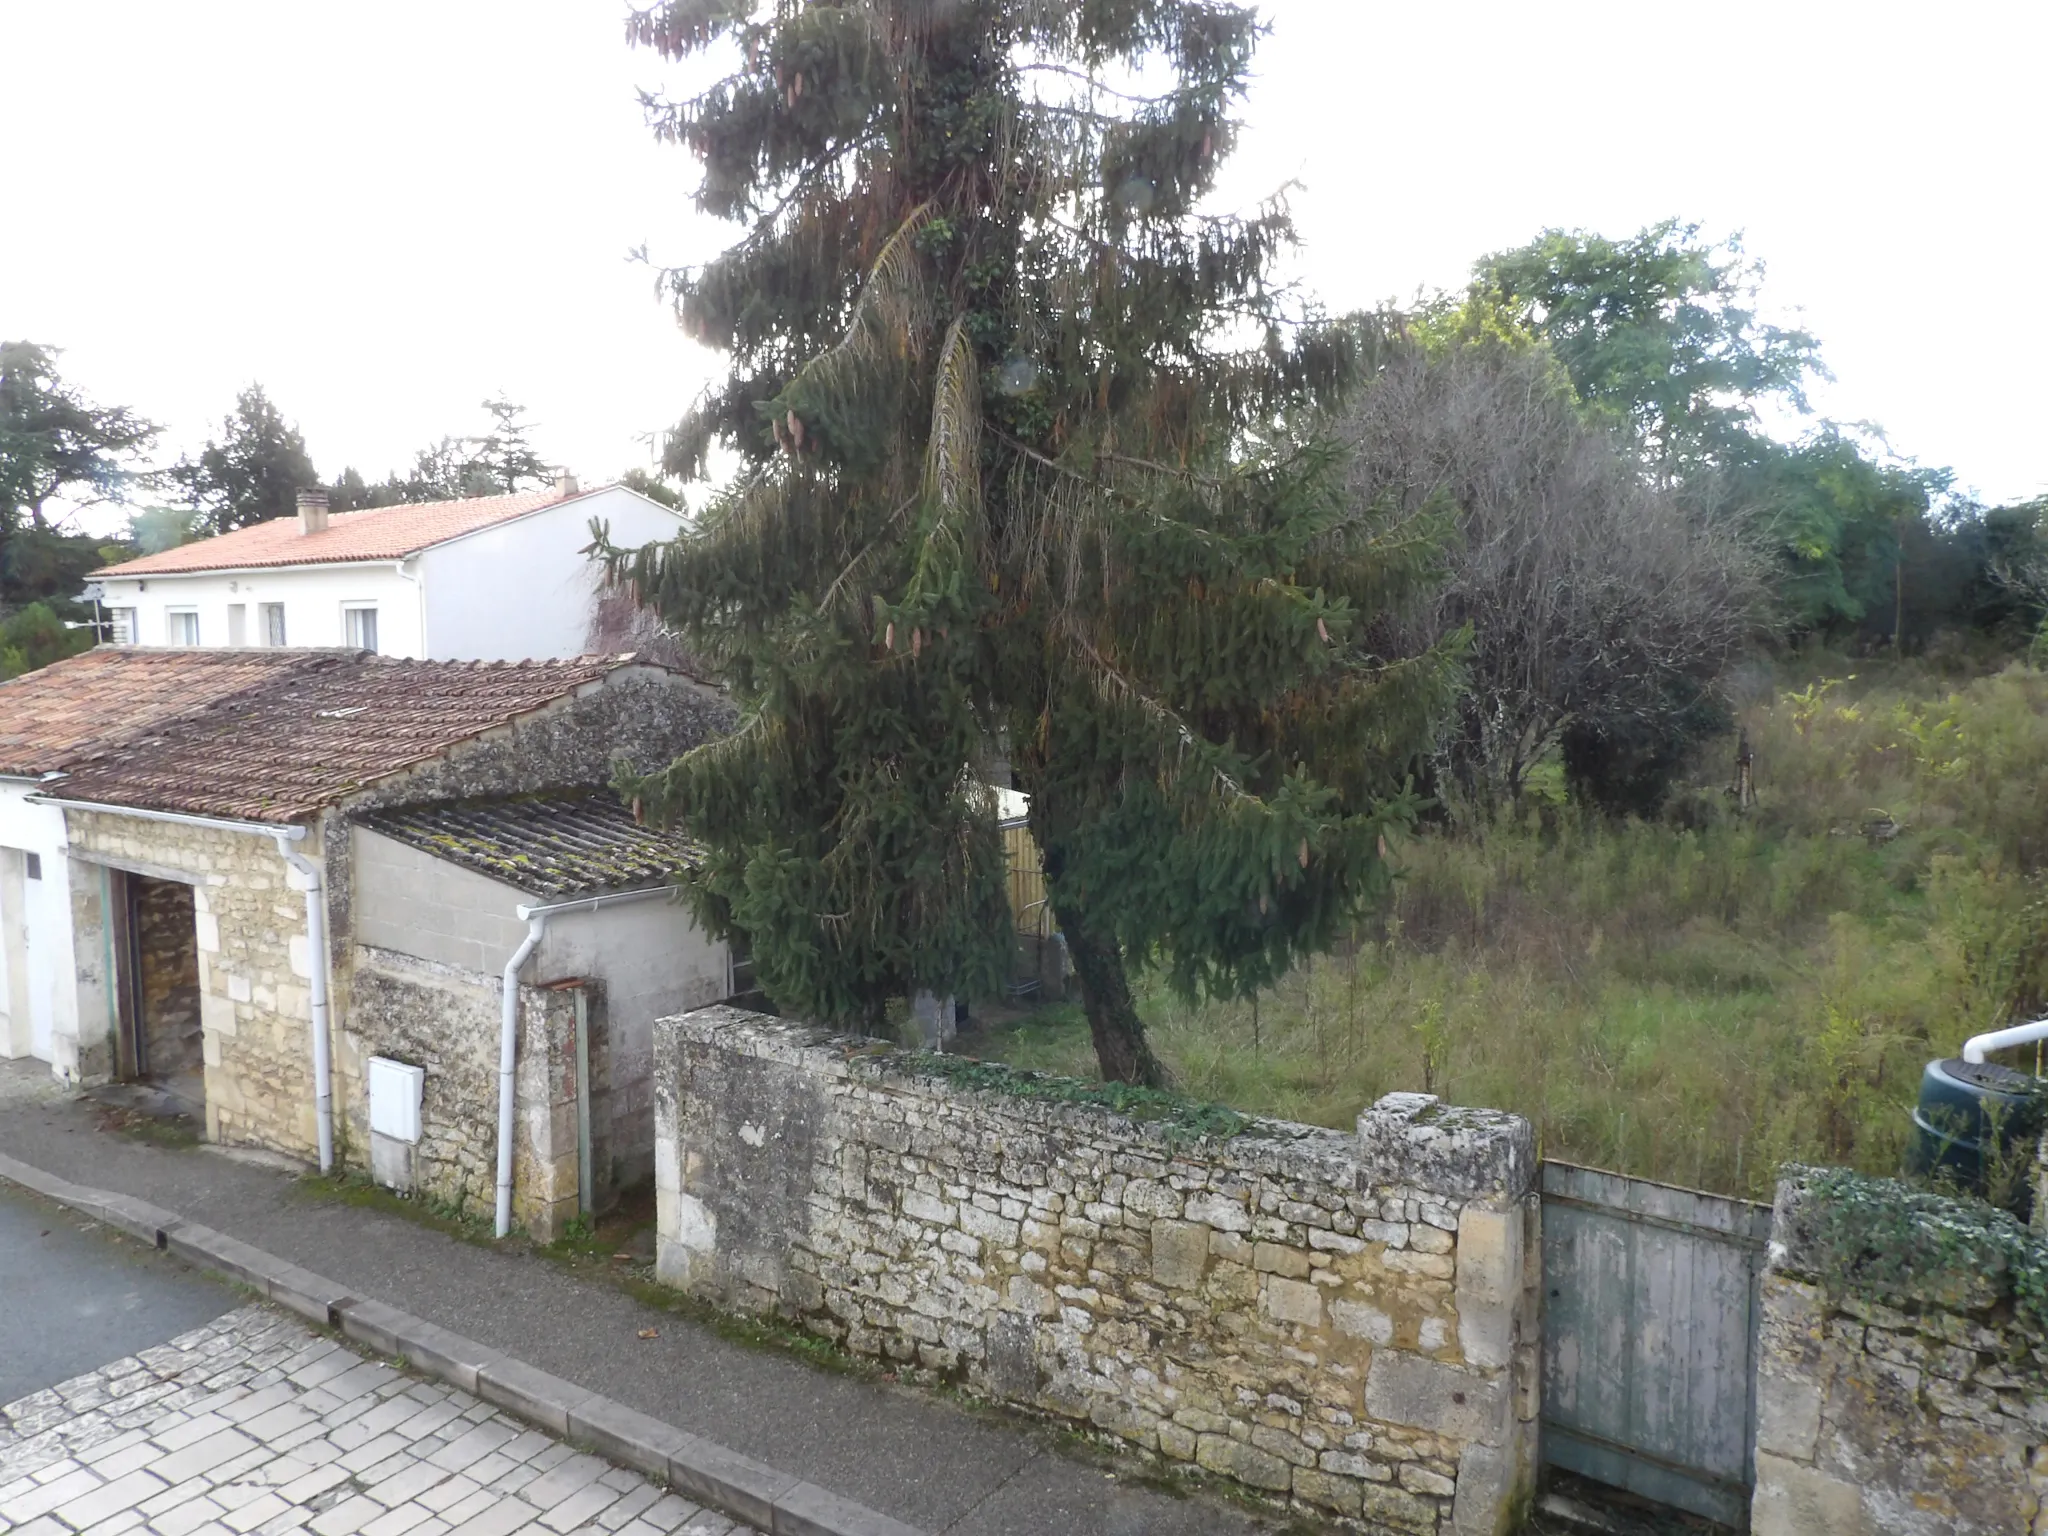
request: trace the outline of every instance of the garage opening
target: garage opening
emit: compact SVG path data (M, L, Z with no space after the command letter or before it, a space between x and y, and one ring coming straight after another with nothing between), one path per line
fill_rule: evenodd
M126 1000L132 1076L179 1101L178 1108L204 1122L205 1092L197 934L193 888L182 883L129 875L126 880L127 963L121 991Z

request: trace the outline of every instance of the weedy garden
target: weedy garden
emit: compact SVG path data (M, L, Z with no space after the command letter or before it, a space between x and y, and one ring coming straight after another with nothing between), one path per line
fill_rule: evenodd
M1540 771L1517 811L1490 818L1452 814L1399 841L1395 897L1337 953L1315 958L1251 1001L1192 1006L1155 986L1141 1000L1151 1039L1184 1093L1245 1111L1342 1126L1380 1093L1417 1089L1529 1116L1547 1156L1709 1189L1766 1198L1783 1161L1897 1172L1922 1063L1957 1052L1965 1036L2048 1010L2048 671L2017 664L1969 677L1924 663L1828 661L1811 683L1754 678L1735 733L1710 743L1657 819L1618 819L1583 814ZM1042 1009L1015 1026L981 1031L964 1048L1019 1065L1093 1075L1086 1024L1072 1007ZM1740 808L1732 789L1739 741L1754 754L1755 805Z

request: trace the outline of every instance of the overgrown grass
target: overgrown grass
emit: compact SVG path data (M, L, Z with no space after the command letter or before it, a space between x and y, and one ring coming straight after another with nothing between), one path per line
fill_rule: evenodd
M1922 1063L1955 1052L1966 1035L2044 1011L2048 964L2048 673L2015 667L1957 685L1910 666L1773 690L1739 713L1756 757L1757 806L1739 814L1729 794L1736 741L1718 744L1660 822L1608 823L1553 798L1531 799L1512 815L1421 832L1396 850L1403 874L1392 910L1359 928L1347 953L1317 959L1253 1002L1188 1007L1155 987L1143 1003L1156 1045L1186 1094L1258 1113L1342 1126L1382 1092L1423 1088L1456 1102L1516 1109L1536 1123L1545 1155L1716 1190L1764 1197L1784 1160L1896 1172ZM1078 1010L1065 1007L962 1044L1019 1065L1093 1076L1093 1058Z

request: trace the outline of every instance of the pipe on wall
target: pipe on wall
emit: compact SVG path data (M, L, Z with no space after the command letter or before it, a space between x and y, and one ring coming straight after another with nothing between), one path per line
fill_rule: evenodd
M545 929L547 913L544 909L530 914L523 905L515 912L527 920L528 932L504 965L502 977L496 1192L494 1234L498 1239L508 1235L511 1227L515 1144L517 1029L519 1001L519 971L538 944Z
M671 895L680 888L672 884L547 904L522 904L515 907L515 917L527 923L527 934L505 964L502 975L496 1194L494 1232L499 1239L509 1235L511 1228L515 1160L517 1039L519 982L518 972L541 941L548 919L555 915Z

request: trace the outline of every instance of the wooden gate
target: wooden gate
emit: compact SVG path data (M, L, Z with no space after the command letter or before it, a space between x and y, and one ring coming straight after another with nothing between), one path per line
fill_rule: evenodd
M1770 1225L1770 1207L1556 1162L1542 1167L1542 1248L1545 1317L1542 1422L1543 1459L1549 1464L1736 1528L1747 1528L1754 1455L1754 1366L1760 1273Z

